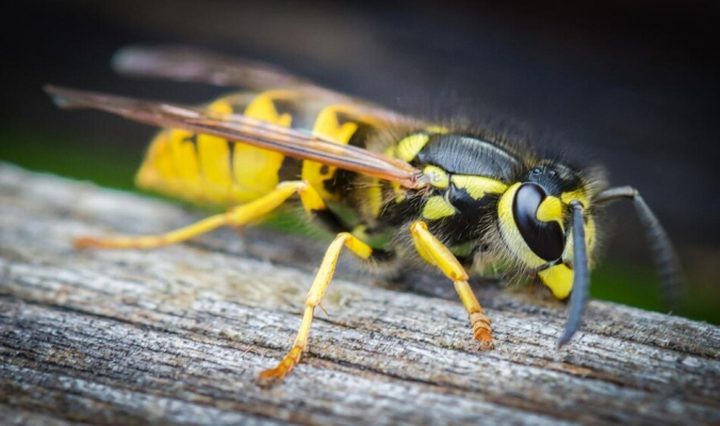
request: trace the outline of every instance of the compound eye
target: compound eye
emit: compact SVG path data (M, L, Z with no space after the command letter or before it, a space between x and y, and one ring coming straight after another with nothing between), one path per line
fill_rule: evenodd
M538 256L547 261L552 261L560 258L564 249L564 234L559 224L555 221L545 222L538 220L536 215L538 208L547 195L542 187L533 183L524 183L517 190L513 204L513 216L517 227L521 235L531 250Z

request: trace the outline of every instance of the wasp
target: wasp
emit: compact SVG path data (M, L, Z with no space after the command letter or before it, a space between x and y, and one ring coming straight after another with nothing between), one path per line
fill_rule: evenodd
M115 69L124 74L244 88L249 91L229 94L200 107L128 98L51 86L45 88L60 108L95 108L162 128L152 141L137 175L138 186L188 201L223 206L228 210L167 233L152 236L82 237L74 241L77 248L124 249L149 249L185 241L223 226L240 227L254 223L285 204L298 201L312 220L336 234L326 251L305 300L303 317L295 341L278 365L259 374L263 383L283 379L299 362L307 348L313 316L330 283L341 251L345 248L368 263L416 258L437 269L452 283L468 315L473 336L484 350L493 348L492 325L468 283L469 274L492 271L505 277L527 276L544 284L556 299L569 299L569 315L558 345L567 344L579 327L586 306L599 233L598 218L604 205L615 200L632 199L644 227L665 288L676 288L680 279L678 260L665 231L636 189L626 186L611 188L596 168L578 168L558 159L540 157L532 148L497 139L481 132L443 126L410 117L325 88L272 67L191 48L139 46L122 49L114 58Z

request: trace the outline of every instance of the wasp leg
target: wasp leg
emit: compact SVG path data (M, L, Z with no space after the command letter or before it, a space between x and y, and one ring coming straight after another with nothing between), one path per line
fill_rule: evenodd
M148 249L178 243L204 234L222 226L242 226L261 218L284 203L290 197L295 193L299 194L304 208L309 212L325 210L326 206L319 195L310 185L303 181L289 181L280 183L273 191L256 200L233 208L225 213L211 216L190 225L161 235L100 238L90 237L82 237L75 240L75 248L134 249Z
M410 227L410 232L417 251L425 261L437 267L452 281L461 301L468 312L473 331L474 338L480 342L482 349L492 349L492 331L489 318L484 313L482 308L468 283L468 274L450 250L429 231L426 223L421 221L414 221Z
M346 247L362 259L368 259L372 254L372 248L348 232L340 232L335 238L326 251L320 267L309 291L306 296L304 314L301 324L292 347L286 355L275 368L263 371L259 376L260 383L266 385L282 379L297 365L308 344L308 338L315 309L320 303L334 274L337 262L342 248Z

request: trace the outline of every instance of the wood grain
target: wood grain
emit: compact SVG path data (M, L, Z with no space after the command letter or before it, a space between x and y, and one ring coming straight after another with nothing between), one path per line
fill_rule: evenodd
M221 231L189 243L150 251L74 251L70 242L75 235L155 232L182 225L200 216L167 203L0 165L0 424L130 423L237 424L313 423L318 424L417 424L670 423L720 424L720 328L707 324L604 302L591 302L584 326L570 345L558 350L555 344L564 322L566 307L525 288L503 289L493 284L479 286L478 294L494 323L496 350L480 353L472 340L465 312L443 279L415 271L426 283L419 293L380 286L347 255L328 293L313 329L308 356L283 384L267 389L256 386L254 377L281 357L289 347L300 320L303 299L325 243L258 229L246 229L240 239L232 230Z

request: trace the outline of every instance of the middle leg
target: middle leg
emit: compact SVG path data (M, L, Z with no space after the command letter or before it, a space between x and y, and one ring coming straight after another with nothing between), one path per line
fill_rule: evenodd
M457 293L469 316L473 331L474 338L480 342L482 349L492 349L492 331L489 318L485 315L482 308L468 283L468 275L453 253L429 231L426 222L416 221L410 227L410 232L416 248L421 257L430 264L438 267L446 277L452 280Z

